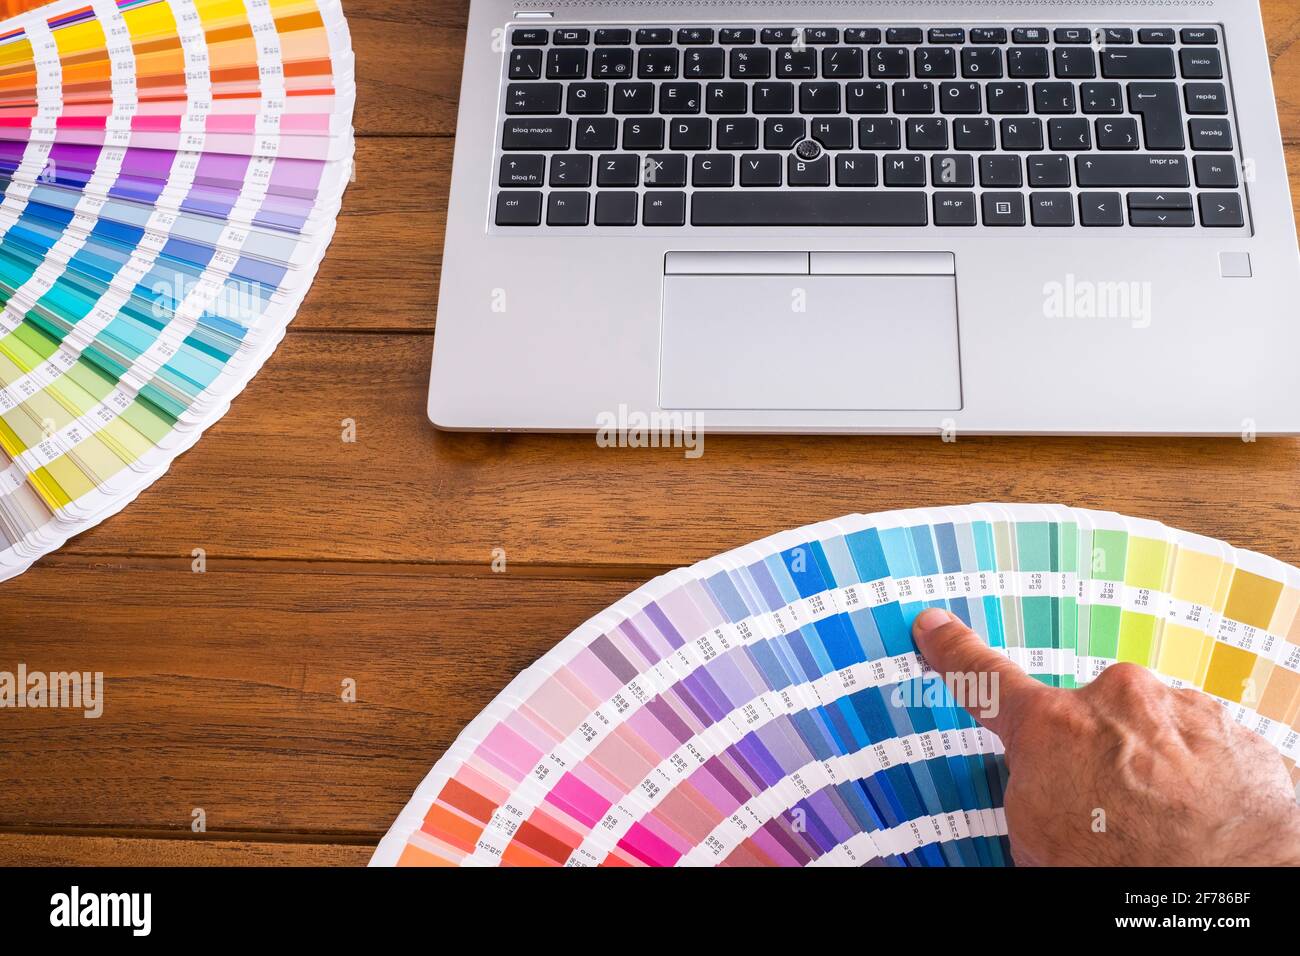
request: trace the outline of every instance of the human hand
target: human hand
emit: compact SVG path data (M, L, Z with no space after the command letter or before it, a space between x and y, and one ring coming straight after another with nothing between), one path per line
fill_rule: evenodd
M971 714L1003 740L1009 774L1004 803L1013 857L1018 865L1166 866L1300 865L1300 809L1281 755L1262 738L1232 721L1225 709L1201 691L1169 689L1144 668L1126 663L1112 665L1090 684L1078 690L1053 689L1035 680L946 611L930 608L917 617L913 635L926 661L954 687L952 676L989 675L988 685L996 695L995 717L971 701Z

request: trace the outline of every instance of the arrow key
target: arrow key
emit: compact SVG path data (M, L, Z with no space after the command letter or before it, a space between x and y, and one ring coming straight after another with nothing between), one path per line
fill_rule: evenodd
M1137 227L1191 227L1195 225L1195 215L1193 210L1163 210L1138 209L1130 211L1130 225Z
M1081 225L1100 227L1118 227L1123 225L1122 199L1119 193L1093 192L1086 192L1079 195Z
M1216 228L1240 228L1245 225L1244 214L1240 196L1234 193L1202 193L1199 197L1202 224L1207 227Z
M1140 209L1173 210L1188 210L1193 209L1191 193L1173 192L1135 192L1128 195L1128 202L1130 210Z

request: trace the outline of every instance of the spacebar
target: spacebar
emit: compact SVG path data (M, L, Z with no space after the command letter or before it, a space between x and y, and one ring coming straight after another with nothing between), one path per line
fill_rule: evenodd
M921 192L868 192L852 191L816 192L752 192L748 190L728 191L697 191L692 195L691 222L695 226L924 226L928 223L926 194Z

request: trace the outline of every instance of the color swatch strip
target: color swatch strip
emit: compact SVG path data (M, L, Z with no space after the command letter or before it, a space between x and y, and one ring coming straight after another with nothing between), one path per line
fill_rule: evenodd
M978 726L916 652L910 624L926 607L944 607L1043 683L1066 688L1084 685L1118 660L1145 665L1171 686L1197 688L1215 698L1235 720L1271 742L1300 781L1300 572L1272 559L1146 520L1061 506L984 504L850 516L781 534L658 578L587 622L517 678L469 725L428 775L377 849L371 865L596 866L954 866L1011 864L1001 800L1007 777L998 738Z
M0 581L25 569L33 560L125 506L221 415L281 339L324 255L352 168L353 54L338 0L98 0L45 6L0 24L0 379Z

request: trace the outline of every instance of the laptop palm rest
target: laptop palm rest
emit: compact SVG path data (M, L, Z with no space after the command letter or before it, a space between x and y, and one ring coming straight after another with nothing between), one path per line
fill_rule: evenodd
M961 403L955 271L951 254L831 253L670 253L666 262L660 360L660 405L671 409L792 410L959 410Z

